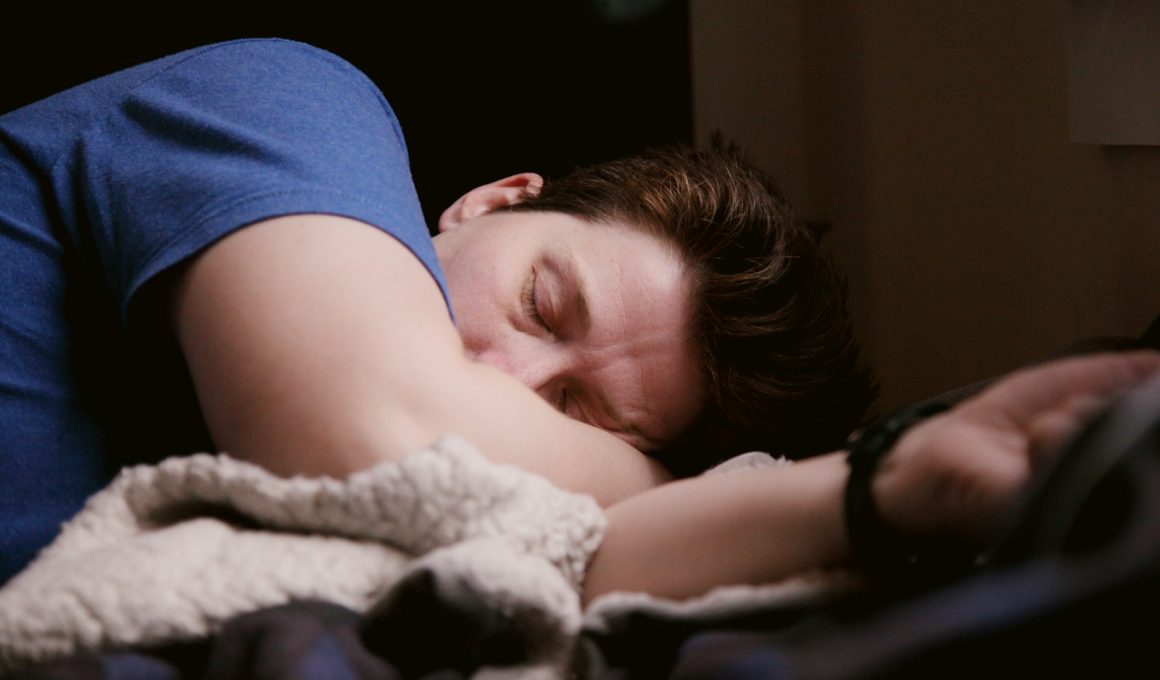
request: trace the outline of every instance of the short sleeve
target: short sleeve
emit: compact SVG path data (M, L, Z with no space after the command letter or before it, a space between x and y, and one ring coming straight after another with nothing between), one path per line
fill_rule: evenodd
M271 217L299 213L335 214L366 222L397 238L427 267L447 300L446 288L412 180L405 143L397 118L378 88L351 64L324 50L287 40L245 40L215 45L183 55L135 86L115 106L82 129L70 160L54 180L80 188L87 228L95 258L124 317L135 292L158 273L186 259L238 228Z

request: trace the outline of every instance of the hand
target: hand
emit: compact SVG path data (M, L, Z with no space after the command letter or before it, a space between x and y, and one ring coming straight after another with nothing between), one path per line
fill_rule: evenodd
M872 489L883 521L915 537L941 535L961 538L982 545L1034 473L1116 397L1152 378L1160 376L1160 353L1144 351L1060 360L1014 373L955 408L918 425L904 435L882 463Z

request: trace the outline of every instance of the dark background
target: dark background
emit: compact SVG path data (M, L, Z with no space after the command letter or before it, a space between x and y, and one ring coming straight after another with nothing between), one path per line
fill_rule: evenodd
M59 16L8 23L0 48L3 71L0 112L7 111L102 74L197 45L240 37L281 37L305 41L337 53L365 72L378 84L398 114L408 142L414 175L429 225L463 190L526 169L557 177L577 165L624 155L656 144L692 141L687 0L560 0L489 2L439 0L424 3L374 3L356 10L337 3L311 3L314 11L245 14L241 4L227 10L170 4L121 16L105 11L87 16L62 8Z

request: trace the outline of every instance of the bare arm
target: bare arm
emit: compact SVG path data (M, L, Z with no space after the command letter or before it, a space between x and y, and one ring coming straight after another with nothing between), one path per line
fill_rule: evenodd
M691 597L723 584L770 582L801 570L841 562L848 554L842 516L842 496L846 474L843 456L835 453L788 466L776 466L686 479L634 496L608 509L606 534L586 574L584 600L615 590L644 591L672 598Z
M586 601L613 590L642 590L673 598L697 595L719 585L770 582L805 569L837 564L848 559L849 549L843 515L843 492L848 474L842 453L834 453L793 465L688 479L648 491L609 508L607 535L589 566L584 595ZM1143 352L1064 360L1016 373L950 411L918 425L897 442L874 480L873 492L884 520L914 537L955 536L976 546L984 541L1037 469L1112 398L1160 374L1160 352Z
M172 298L175 329L216 446L282 474L342 475L427 446L442 433L453 432L475 443L489 458L537 472L564 488L590 494L606 505L667 480L662 467L608 433L564 417L508 375L467 358L438 289L428 272L401 243L362 223L334 216L307 215L278 218L252 225L223 239L195 259L183 273Z

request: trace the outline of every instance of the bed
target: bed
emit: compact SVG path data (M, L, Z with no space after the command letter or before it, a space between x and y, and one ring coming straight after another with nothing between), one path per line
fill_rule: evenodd
M639 593L610 593L582 608L577 594L585 564L599 545L604 516L591 498L565 492L522 470L492 463L461 438L445 437L429 449L341 480L283 479L228 456L203 454L127 469L89 504L30 568L0 590L0 674L16 678L576 678L606 680L637 678L809 678L962 677L984 673L1125 672L1147 658L1146 628L1129 625L1134 616L1153 612L1160 559L1160 385L1152 385L1108 410L1027 498L988 563L920 587L883 587L842 569L812 571L770 585L721 587L691 601L669 601ZM1066 353L1156 345L1157 323L1140 339L1098 339L1071 346ZM782 464L765 454L749 454L704 474L743 474L750 466ZM933 398L955 402L986 385L980 383ZM1060 507L1072 509L1066 530L1059 529Z

